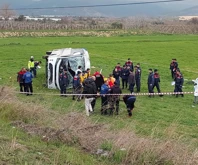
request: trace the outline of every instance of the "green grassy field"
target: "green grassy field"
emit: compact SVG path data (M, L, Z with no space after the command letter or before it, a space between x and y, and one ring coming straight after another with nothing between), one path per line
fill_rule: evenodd
M33 38L29 37L15 38L8 38L0 39L0 64L1 68L0 77L0 85L12 87L17 91L20 91L16 79L16 74L22 67L26 67L30 56L34 56L36 60L42 60L42 67L38 72L38 78L33 80L34 93L42 93L45 95L35 95L28 97L18 94L16 94L19 100L24 103L28 102L33 104L42 106L55 111L61 114L66 114L70 112L76 112L85 113L83 102L75 102L71 101L71 97L61 98L58 96L51 96L45 94L58 94L59 90L48 90L41 84L45 83L44 66L45 61L42 58L46 51L58 48L64 48L68 47L75 48L86 48L89 52L91 61L91 65L97 67L91 71L103 69L103 75L108 76L112 71L117 62L123 63L130 57L135 64L139 62L142 69L141 92L147 92L147 77L149 68L158 69L161 76L161 92L173 92L174 88L171 84L172 79L170 74L169 65L172 58L177 58L180 70L182 71L185 81L183 91L193 91L193 85L186 82L198 78L197 55L198 49L197 44L198 40L198 36L194 35L169 35L163 36L138 36L116 37L55 37ZM185 95L184 98L176 98L173 96L169 96L149 98L146 96L138 96L132 118L127 118L127 114L125 106L121 101L120 108L120 115L111 117L100 115L100 99L98 99L95 112L89 119L94 123L105 124L110 125L110 130L117 132L126 129L137 134L138 137L151 138L165 140L169 139L174 140L180 139L180 143L189 147L194 151L198 146L198 106L192 107L194 95ZM5 121L1 121L1 128L5 125L7 126L9 122ZM129 93L125 89L122 93ZM63 148L63 150L70 150L70 148ZM91 163L94 158L89 158ZM1 129L1 133L7 132ZM11 136L9 132L7 136ZM25 163L23 159L22 164ZM72 148L71 150L76 150Z

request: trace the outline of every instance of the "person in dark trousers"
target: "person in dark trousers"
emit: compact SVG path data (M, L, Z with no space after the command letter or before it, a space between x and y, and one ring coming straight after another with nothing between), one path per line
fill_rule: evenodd
M141 70L139 62L134 68L135 68L135 79L136 89L137 93L140 92L141 82Z
M133 67L133 63L130 59L130 58L127 59L129 60L125 62L126 67L128 67L133 70L134 68Z
M94 74L95 78L96 76L95 84L96 82L97 91L99 92L101 90L101 86L104 84L104 80L103 76L100 72L96 71Z
M133 93L134 92L135 80L135 75L133 71L134 70L130 70L130 73L128 78L129 88L130 92Z
M177 68L178 70L178 64L176 59L172 59L172 62L170 64L171 75L173 79L175 79L176 73Z
M184 84L184 79L179 69L176 70L175 83L175 87L174 92L184 92L182 90L183 82ZM183 96L185 95L181 94L182 97L185 97ZM178 94L176 94L176 97L178 97Z
M74 76L73 81L73 94L78 94L77 95L77 101L78 101L82 100L79 98L81 98L80 93L81 95L82 84L80 82L80 77L82 73L83 72L78 71L76 75ZM71 99L75 100L75 95L73 95L73 98Z
M115 79L115 80L120 87L120 71L118 71L118 70L115 66L115 69L113 71L113 76Z
M37 70L39 66L42 62L40 61L34 61L34 71L33 69L34 78L38 77L37 76Z
M128 81L129 71L126 66L127 65L124 65L121 71L121 74L120 74L122 81L122 89L124 89L124 85L127 89Z
M108 103L108 96L105 94L109 94L110 89L108 85L108 81L107 79L101 87L100 96L101 94L101 114L103 115L107 115Z
M136 96L134 95L124 95L123 98L124 103L126 104L128 115L130 118L132 116L132 112L135 106L134 105L134 104L136 100Z
M90 76L92 77L89 77L83 82L91 85L93 90L93 95L94 93L93 98L94 98L91 103L92 108L93 112L95 107L97 95L97 88L95 82L95 76Z
M29 69L27 69L27 71L23 76L23 80L24 78L26 92L27 94L25 95L29 96L27 95L32 95L33 91L32 82L33 76Z
M17 77L17 81L19 84L20 88L20 92L26 92L25 83L23 77L23 76L26 72L26 70L27 69L23 68L18 72Z
M60 92L61 96L67 97L66 93L66 89L69 82L68 78L67 71L65 68L61 74L60 74L59 78L60 88Z
M149 97L151 97L151 94L155 93L153 92L154 80L154 75L152 69L149 69L148 82L147 80L148 88L148 92L150 93ZM153 94L153 96L154 96L154 95Z
M154 72L154 80L153 91L156 86L158 93L161 93L160 87L159 82L160 84L160 76L157 69L155 69ZM161 97L162 97L162 95L158 95Z
M115 81L114 85L110 90L110 94L112 94L110 97L109 101L110 111L109 115L113 115L113 114L115 110L115 105L116 107L116 115L120 114L119 113L119 107L120 95L118 94L122 94L122 91L116 81ZM114 95L115 94L117 95Z

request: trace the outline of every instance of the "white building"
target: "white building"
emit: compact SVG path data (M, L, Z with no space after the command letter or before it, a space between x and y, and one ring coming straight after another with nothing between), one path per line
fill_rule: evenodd
M192 19L193 18L197 18L198 20L198 16L179 16L179 20L183 21L187 21Z

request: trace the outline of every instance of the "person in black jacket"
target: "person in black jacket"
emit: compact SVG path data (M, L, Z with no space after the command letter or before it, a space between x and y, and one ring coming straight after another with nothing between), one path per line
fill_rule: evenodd
M182 89L183 84L184 80L182 75L179 69L177 69L175 79L175 87L174 92L183 92ZM183 96L185 95L181 94L182 97L185 97ZM176 97L178 97L178 94L176 94Z
M155 93L153 92L154 80L154 75L152 69L149 69L148 82L147 80L148 88L148 92L151 94ZM151 97L151 95L148 96ZM154 96L154 95L153 94L153 96Z
M96 89L95 88L91 82L86 80L84 83L83 94L88 94L86 95L85 96L85 103L86 115L89 116L91 111L92 113L93 111L91 103L94 99L95 95L94 97Z
M176 59L172 59L172 62L170 64L171 75L173 79L175 79L176 73L177 68L178 70L178 64Z
M85 79L84 84L90 84L91 85L93 90L93 95L94 93L93 98L94 98L91 103L92 108L93 112L95 107L97 95L97 88L95 82L95 78L96 80L95 76L90 76L92 77L87 77L89 78Z
M121 70L120 72L115 66L115 69L113 71L113 77L114 77L116 82L118 83L116 84L120 86L120 74Z
M161 93L160 88L160 84L159 86L160 80L160 76L157 69L155 69L154 72L154 81L153 90L156 86L158 93ZM158 95L161 96L163 95Z
M39 65L43 62L39 61L34 61L34 70L33 75L34 73L34 78L38 77L37 76L37 70L39 67Z
M123 93L122 92L122 91L116 81L115 80L114 85L110 90L110 94L117 94L115 95L111 95L109 101L110 99L109 103L110 111L109 115L113 115L115 108L115 104L116 106L116 115L120 114L119 113L119 104L120 98L119 94Z
M95 76L96 77L95 82L97 89L98 93L101 89L101 87L104 83L104 79L102 74L98 71L96 71L93 76Z
M124 65L121 71L121 74L120 75L122 79L122 89L124 89L124 85L127 89L128 82L129 70L130 69L127 69L126 65Z
M131 117L132 115L132 111L134 108L135 107L134 104L136 100L136 96L134 95L124 95L123 98L123 100L126 105L128 113L128 116Z
M67 97L66 94L66 90L68 83L69 80L68 79L67 71L65 68L62 73L61 73L59 77L60 89L61 96Z
M128 78L129 88L130 92L133 93L134 92L135 80L135 75L133 71L134 70L130 70L130 73Z
M135 78L136 84L135 82L136 86L137 92L140 92L141 82L141 72L140 63L136 63L138 64L135 66Z

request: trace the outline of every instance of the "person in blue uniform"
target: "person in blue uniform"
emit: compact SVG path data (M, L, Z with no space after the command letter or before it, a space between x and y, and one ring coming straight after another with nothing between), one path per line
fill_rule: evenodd
M147 82L148 86L148 92L150 93L149 97L151 97L151 96L154 92L153 93L154 79L154 75L152 69L149 69L149 73ZM154 95L153 94L153 96L154 96Z
M69 80L68 79L67 71L65 68L62 73L61 73L59 77L60 89L61 96L67 97L66 94L66 90L68 83Z
M135 106L136 105L134 105L136 100L136 96L134 95L124 95L123 98L124 103L126 104L128 115L130 118L132 116L132 112Z

